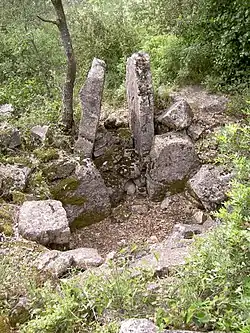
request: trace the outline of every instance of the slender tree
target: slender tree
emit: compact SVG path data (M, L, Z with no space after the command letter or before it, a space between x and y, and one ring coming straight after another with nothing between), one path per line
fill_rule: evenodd
M74 86L76 74L76 63L71 38L69 31L65 14L62 2L62 0L51 0L55 10L57 18L56 20L49 20L42 18L39 15L38 18L45 22L54 23L58 28L60 33L61 39L67 59L67 67L65 80L64 84L62 102L63 100L62 121L63 125L66 132L68 132L72 130L74 126L73 109L73 96Z

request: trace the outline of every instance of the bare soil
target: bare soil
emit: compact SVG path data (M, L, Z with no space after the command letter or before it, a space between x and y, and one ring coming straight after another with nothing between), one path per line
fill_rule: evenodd
M186 199L183 195L180 194L173 197L170 204L167 208L161 208L161 203L151 202L143 197L142 199L128 197L124 203L114 209L111 216L100 222L75 231L72 235L71 244L71 248L88 247L97 248L101 255L106 255L112 251L116 251L123 247L135 244L155 243L163 241L169 234L176 223L192 223L191 217L196 207Z

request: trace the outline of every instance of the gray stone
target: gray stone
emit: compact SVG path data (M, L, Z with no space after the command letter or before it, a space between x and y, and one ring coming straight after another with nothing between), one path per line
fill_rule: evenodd
M45 252L40 255L35 261L34 265L37 269L50 274L55 277L60 277L67 273L70 268L74 267L85 270L94 267L98 267L104 263L103 258L99 254L97 250L92 248L80 248L63 252L54 250Z
M10 104L4 104L0 105L0 117L8 118L12 116L14 109L14 107Z
M191 109L188 103L184 100L179 100L181 101L178 101L163 113L163 114L159 116L157 120L158 122L163 124L172 129L181 130L187 128L191 123L193 118L193 114Z
M150 157L151 161L147 171L147 188L150 199L160 200L163 198L167 190L172 188L174 191L179 188L184 188L185 182L192 172L198 167L199 163L195 150L195 147L188 136L175 133L170 133L166 134L155 136L152 148L150 152Z
M32 127L30 131L31 132L31 136L33 140L39 143L42 143L47 139L49 131L49 126L44 125L44 126L37 125L37 126Z
M0 151L6 149L13 149L19 147L21 144L21 139L19 130L11 126L10 124L6 123L2 123L0 126Z
M84 159L82 165L77 166L74 174L75 184L74 188L67 190L67 188L58 194L64 204L71 227L80 227L92 224L100 221L109 215L111 208L109 193L107 188L98 170L90 159Z
M125 320L121 323L121 327L119 333L157 333L158 331L157 326L151 321L147 319L129 319Z
M21 206L18 221L18 229L20 234L25 238L30 240L35 241L43 245L65 245L69 243L70 237L70 232L69 225L65 210L62 206L61 202L54 200L44 200L42 201L27 201Z
M229 187L229 182L232 175L226 174L225 173L222 168L211 165L203 165L197 173L188 181L188 185L192 194L200 200L203 205L205 209L210 210L216 209L217 205L221 204L226 198L226 193Z
M154 103L152 83L152 79L150 69L150 62L149 55L145 53L135 53L127 60L126 79L127 100L129 111L129 120L135 147L141 159L143 159L148 156L152 145L154 134Z
M119 138L114 135L106 130L105 128L101 127L100 127L97 132L94 147L94 157L97 158L103 155L113 148L111 147L119 143Z
M92 157L93 150L98 126L100 117L101 109L102 94L104 85L105 75L105 70L106 66L104 61L94 58L91 68L88 74L87 79L85 83L80 92L80 97L82 108L82 114L79 129L78 139L75 145L75 152L79 153L82 157L87 158Z
M124 188L128 196L129 195L134 195L136 192L136 186L132 180L129 180L125 185L125 187Z
M104 259L100 256L97 250L93 248L79 248L65 252L74 258L73 259L73 266L78 267L76 268L86 269L94 267L98 267L104 263Z
M120 109L116 107L115 109L104 109L103 115L101 115L101 119L103 123L105 128L109 130L113 130L121 128L125 128L129 126L128 117L128 110L123 108L120 108Z
M12 196L12 192L15 191L21 191L21 192L25 189L31 169L27 167L20 167L15 165L11 165L7 164L7 165L0 164L0 190L1 196L8 199L8 198Z
M176 92L171 92L170 96L174 102L184 99L188 102L192 109L198 110L204 114L209 113L222 113L226 111L229 99L224 96L217 95L209 93L201 87L197 86L191 86L180 90Z
M198 211L196 211L193 216L192 219L194 224L198 224L202 225L208 218L207 214L204 212L200 210Z
M45 166L44 171L47 177L50 181L66 178L73 174L78 164L77 160L71 156L64 156L59 159L54 161L52 161Z
M57 277L58 278L62 276L66 273L67 273L73 263L73 256L68 253L68 251L66 252L62 252L54 250L50 251L45 252L38 257L34 263L34 266L40 271L51 274L53 277Z
M197 123L192 123L189 127L187 131L188 135L194 140L196 141L197 140L200 138L206 129L206 126L200 122L195 122Z

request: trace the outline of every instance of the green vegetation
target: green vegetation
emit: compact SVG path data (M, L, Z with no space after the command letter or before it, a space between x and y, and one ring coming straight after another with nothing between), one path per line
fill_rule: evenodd
M239 122L225 126L211 144L218 144L218 155L216 162L224 165L235 174L228 196L229 200L215 216L222 222L218 228L197 241L192 255L185 266L169 279L157 279L149 272L134 276L127 267L114 263L109 276L90 274L81 279L81 275L75 276L73 271L71 278L65 281L49 281L45 285L40 281L44 278L29 266L36 256L34 249L28 249L28 244L10 244L0 254L0 332L8 333L15 324L11 321L13 308L21 296L29 296L29 315L20 321L19 332L26 333L46 332L51 333L96 332L117 333L119 329L119 320L130 317L147 317L154 320L160 328L179 328L205 331L214 330L245 333L250 333L250 178L250 158L249 154L250 136L249 77L250 59L249 28L250 20L249 3L245 0L162 0L136 1L114 0L68 1L64 0L64 4L77 62L77 77L75 89L75 120L79 120L80 109L77 96L94 56L104 59L107 64L105 103L114 106L123 104L125 92L125 66L127 57L137 50L144 50L150 54L157 108L165 108L172 88L188 84L202 84L213 91L227 92L231 95L230 114L238 118ZM23 137L22 150L17 157L13 151L10 156L1 155L1 162L29 166L34 168L25 193L13 192L13 202L20 204L30 192L38 199L56 198L67 204L83 205L85 198L74 195L79 184L76 178L70 177L59 182L52 187L46 174L46 163L58 158L61 146L72 152L73 139L60 133L61 91L65 69L64 57L56 27L38 19L37 15L50 19L55 18L51 1L12 0L2 0L0 6L0 104L9 103L14 105L14 117L8 120L24 134L34 125L50 125L58 137L53 144L54 148L45 146L34 150L29 137ZM13 216L6 205L0 205L0 231L9 236L13 234ZM76 224L98 217L98 215L81 216ZM128 131L120 128L119 135L124 141L128 140ZM117 150L108 152L110 164ZM157 284L156 290L148 288L149 283ZM33 157L23 151L32 149Z
M93 57L98 57L107 61L107 70L105 98L108 103L118 104L123 102L125 91L124 87L126 58L134 52L143 49L151 55L153 75L156 93L160 86L169 87L176 85L199 83L207 84L211 89L229 91L233 94L249 86L250 53L248 40L250 15L247 1L239 0L227 0L222 3L218 0L186 0L181 2L177 0L151 0L146 2L138 1L112 0L107 2L103 0L94 0L88 2L78 1L74 3L68 1L64 2L65 9L76 55L78 73L76 82L75 107L77 115L79 110L77 94L85 78ZM50 1L36 1L24 0L11 2L3 0L1 4L0 57L1 61L0 74L0 103L12 103L15 108L15 113L18 118L18 127L26 129L36 124L58 124L60 112L60 90L62 85L64 72L64 59L56 26L38 20L37 15L53 19L53 7Z
M250 320L249 316L250 302L250 267L249 263L250 255L250 182L249 178L250 166L249 150L250 138L250 128L248 122L244 125L227 125L218 136L220 152L219 161L237 174L231 184L231 188L228 194L230 198L223 208L216 214L222 225L204 238L198 241L191 257L187 264L177 275L179 282L170 287L165 300L168 305L167 313L159 310L158 323L178 327L184 326L188 328L193 328L209 330L218 330L228 332L240 332L245 333L250 331ZM249 106L242 114L249 114Z

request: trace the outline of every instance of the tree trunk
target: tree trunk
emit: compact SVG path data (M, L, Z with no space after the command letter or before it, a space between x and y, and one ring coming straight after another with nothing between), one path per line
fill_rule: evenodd
M57 15L57 19L56 23L60 32L61 38L67 59L67 69L65 81L63 91L63 100L62 121L63 125L66 132L68 132L72 130L74 124L73 113L73 93L76 74L76 63L70 34L68 28L63 6L62 0L51 0Z

